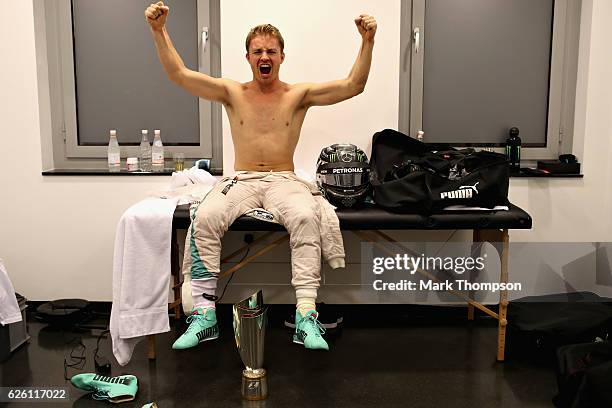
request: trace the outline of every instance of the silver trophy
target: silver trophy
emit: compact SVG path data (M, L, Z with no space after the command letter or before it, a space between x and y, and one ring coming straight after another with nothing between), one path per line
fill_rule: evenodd
M263 367L264 353L264 343L267 320L267 308L263 303L263 295L261 290L249 297L233 305L233 322L236 344L241 358L246 368L242 372L242 388L241 392L243 397L248 400L264 400L267 396L267 386L266 371Z

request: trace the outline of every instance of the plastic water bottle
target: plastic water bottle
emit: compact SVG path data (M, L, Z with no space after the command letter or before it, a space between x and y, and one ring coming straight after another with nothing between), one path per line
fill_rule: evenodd
M164 169L164 147L161 138L160 130L156 129L154 132L154 137L152 149L152 170L155 172L162 172Z
M108 164L109 172L120 172L120 147L116 135L116 130L110 130L110 137L107 150Z
M142 139L140 145L140 169L143 171L151 171L152 157L152 150L151 145L148 139L148 130L144 129L141 131L142 135Z

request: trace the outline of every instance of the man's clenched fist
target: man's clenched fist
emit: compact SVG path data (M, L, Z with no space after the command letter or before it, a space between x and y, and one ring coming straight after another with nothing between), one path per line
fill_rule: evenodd
M147 21L150 25L153 30L160 30L165 26L167 16L169 12L169 7L165 6L164 3L161 1L150 5L145 11L145 17Z
M361 36L366 40L373 40L377 27L377 23L374 17L366 14L362 14L357 18L355 19L355 23Z

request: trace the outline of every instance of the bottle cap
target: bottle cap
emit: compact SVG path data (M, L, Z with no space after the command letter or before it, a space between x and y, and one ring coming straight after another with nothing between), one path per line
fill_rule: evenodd
M141 132L143 134L148 134L148 130L146 129L142 129Z
M155 135L160 135L160 130L159 129L155 129L154 132Z
M112 136L116 136L116 130L110 130L110 135Z

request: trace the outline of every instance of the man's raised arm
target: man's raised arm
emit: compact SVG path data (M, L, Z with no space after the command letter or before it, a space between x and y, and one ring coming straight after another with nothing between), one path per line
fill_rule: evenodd
M227 81L219 78L215 78L187 68L173 45L167 32L165 25L170 8L166 6L160 1L149 6L145 11L145 17L150 26L160 61L169 79L189 92L199 97L209 100L223 103L227 102L228 98Z
M347 78L340 80L317 84L304 84L306 91L303 101L303 105L307 107L314 106L329 105L337 103L350 98L359 94L364 90L368 77L371 64L374 39L377 27L377 23L373 16L363 14L354 20L358 30L362 38L361 46L356 60Z

